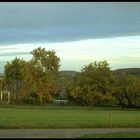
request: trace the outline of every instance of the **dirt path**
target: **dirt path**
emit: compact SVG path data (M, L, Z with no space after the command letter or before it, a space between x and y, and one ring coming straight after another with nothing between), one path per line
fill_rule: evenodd
M76 138L83 135L87 134L104 133L110 133L111 131L111 129L107 128L84 128L82 129L0 129L0 138ZM117 132L140 132L140 128L113 128L112 131L112 133Z

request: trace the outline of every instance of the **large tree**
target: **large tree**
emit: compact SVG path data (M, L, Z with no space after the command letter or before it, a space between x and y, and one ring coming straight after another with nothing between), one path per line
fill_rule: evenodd
M123 72L118 76L116 76L116 78L114 86L114 90L113 95L117 100L117 104L118 104L123 107L133 107L138 106L140 105L139 100L140 102L140 79L131 75L129 75L124 72Z
M111 90L112 92L111 84L113 80L112 73L112 72L109 67L109 63L108 65L107 61L101 61L99 62L95 61L94 63L90 63L90 64L85 66L81 71L81 73L79 73L75 79L75 81L73 87L72 86L71 96L80 103L83 104L97 105L101 103L103 99L105 99L111 97Z
M21 97L21 89L23 85L23 82L22 69L25 65L25 61L22 59L20 59L16 57L16 58L11 61L8 61L5 66L4 72L5 78L7 85L7 89L10 90L11 94L12 92L12 96L13 96L15 101L18 101Z
M40 104L41 104L46 101L51 101L54 94L55 95L57 91L57 84L56 84L59 78L59 71L60 63L59 65L60 60L56 55L55 51L46 51L45 48L43 48L39 47L39 48L33 50L31 53L33 56L31 60L29 61L24 69L24 78L27 84L28 88L27 88L29 93L30 90L30 93L35 93L38 97Z

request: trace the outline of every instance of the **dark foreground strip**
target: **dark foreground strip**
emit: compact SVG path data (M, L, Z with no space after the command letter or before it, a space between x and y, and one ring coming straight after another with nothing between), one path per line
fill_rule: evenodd
M77 138L83 135L92 134L110 133L127 132L140 132L140 128L114 128L113 127L112 132L110 128L89 128L77 129L73 128L75 129L0 129L0 138Z

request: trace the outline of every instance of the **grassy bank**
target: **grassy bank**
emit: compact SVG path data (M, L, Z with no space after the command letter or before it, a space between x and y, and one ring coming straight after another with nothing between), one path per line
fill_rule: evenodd
M124 109L122 110L118 108L95 108L91 107L71 106L62 106L50 105L39 107L41 106L17 106L13 105L3 106L1 104L0 109L0 128L99 128L110 127L110 119L111 119L112 127L140 127L140 111L135 109ZM111 118L108 116L110 116L111 113Z

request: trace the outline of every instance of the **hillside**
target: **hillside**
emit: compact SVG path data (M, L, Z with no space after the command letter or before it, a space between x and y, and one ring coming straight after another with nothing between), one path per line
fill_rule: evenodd
M122 69L118 69L113 71L113 72L115 75L119 75L120 73L124 71L125 72L128 74L138 77L140 77L140 68L124 68ZM71 70L65 70L60 72L62 76L72 76L72 77L76 75L78 72L76 71L71 71L73 70L69 71Z
M113 71L113 72L115 75L119 75L120 73L124 71L128 74L138 77L140 77L140 68L125 68L121 69L118 69ZM63 76L73 76L71 77L75 76L78 72L79 74L79 72L72 70L62 70L64 71L60 71L60 74ZM0 72L0 77L3 76L2 72L1 74Z
M63 76L72 76L72 77L76 75L78 72L76 71L64 70L65 71L60 71L60 74Z
M113 71L114 74L118 75L122 72L126 72L128 74L138 77L140 77L140 68L125 68L123 69L118 69Z

